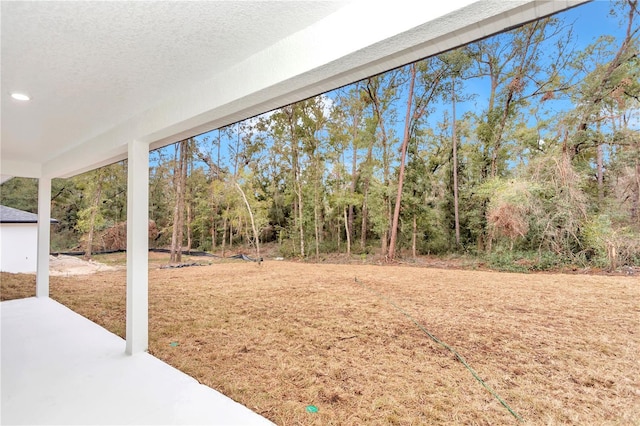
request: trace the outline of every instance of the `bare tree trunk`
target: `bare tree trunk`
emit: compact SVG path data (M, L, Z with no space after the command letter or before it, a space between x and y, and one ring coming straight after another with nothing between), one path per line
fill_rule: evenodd
M244 229L245 230L244 235L245 241L247 241L248 245L251 246L252 244L253 227L250 228L251 221L251 217L248 221L244 220L245 224Z
M388 258L388 248L389 236L388 229L385 229L381 237L381 253L387 260Z
M319 257L319 253L320 237L321 239L320 233L319 214L318 207L319 203L318 198L318 191L319 183L317 177L314 180L317 182L314 186L314 225L315 245L315 249L316 261ZM318 166L316 165L314 172L314 175L318 176L317 175Z
M170 253L170 262L176 262L177 256L176 251L177 247L178 227L177 225L179 212L178 203L178 199L180 196L181 190L180 186L181 172L179 168L180 162L180 154L179 150L182 143L178 143L174 157L174 167L173 180L175 191L175 197L172 228L172 235Z
M292 202L293 212L293 219L295 231L297 232L299 228L299 223L298 225L299 220L298 207L299 209L297 198ZM295 240L296 236L293 233L292 236L293 251L295 255L296 251L299 247L299 246ZM295 184L294 186L294 193L295 191Z
M377 94L372 91L368 82L367 84L367 88L374 110L382 136L382 145L383 181L386 189L389 185L389 177L388 144L388 140L387 135ZM388 252L388 227L383 232L381 239L381 255L386 257ZM391 223L391 216L390 199L386 193L383 196L383 204L386 209L388 223Z
M597 182L598 198L600 205L603 201L604 197L604 190L603 192L604 187L603 182L604 184L604 169L603 150L603 146L599 141L597 144L597 157L596 161L597 165Z
M315 247L316 261L319 257L319 248L320 240L319 219L317 202L314 206L314 221L315 243Z
M397 238L397 234L400 210L401 206L406 157L410 134L411 109L412 109L414 87L416 75L416 68L414 63L411 67L411 76L408 96L407 101L407 106L405 120L404 136L401 151L400 165L397 188L396 203L394 207L394 211L391 229L391 235L388 254L389 260L393 260L395 257Z
M370 177L367 172L364 179L363 190L362 214L361 233L361 249L365 250L366 244L368 225L368 197L370 182ZM367 165L371 164L373 147L373 141L369 145L367 153Z
M212 226L211 229L212 244L211 251L215 250L217 244L216 237L217 232L216 225L215 214L212 214L211 221Z
M344 213L345 226L346 236L347 246L346 251L349 256L351 253L351 240L349 223L347 211L347 209L345 206Z
M300 244L300 248L301 256L304 257L305 255L305 244L303 218L303 205L302 190L301 186L298 181L296 185L297 186L298 206L299 222Z
M368 217L367 194L365 193L363 199L361 214L362 216L361 227L360 246L363 251L366 247L366 242L368 222L367 217Z
M218 212L219 206L217 200L214 200L213 205L214 207L212 213L212 250L216 248L217 244L217 225L216 216ZM220 150L221 140L220 129L218 129L217 135L218 137L216 147L217 145L216 177L218 179L220 179ZM212 190L212 198L216 197ZM223 256L224 254L224 248L223 250ZM213 183L213 176L212 181Z
M192 228L191 224L192 220L191 211L191 205L188 201L186 204L187 217L186 218L187 241L187 245L186 250L189 254L190 253L192 246Z
M89 227L85 244L84 256L82 257L86 260L91 259L92 254L92 250L96 217L98 213L102 190L103 181L102 176L102 172L98 172L97 180L98 180L96 189L92 203L89 221Z
M237 182L235 184L237 188L240 192L242 196L250 216L251 224L255 241L256 247L256 255L259 260L260 258L260 251L259 236L258 231L255 224L254 217L251 207L244 192Z
M176 177L176 199L174 209L174 216L171 248L170 261L173 263L179 263L182 259L182 246L184 234L184 202L186 185L188 146L188 140L184 140L179 143L179 158L176 164L174 173Z
M223 219L223 226L222 247L222 255L224 258L225 254L225 251L227 238L228 220L229 210L229 206L227 205L226 211L225 215Z
M357 111L353 118L352 135L352 155L351 186L350 190L352 197L355 193L356 189L357 171L357 145L358 127L359 115ZM354 205L350 202L348 213L348 231L353 233L354 215ZM350 235L349 242L352 235Z
M639 214L640 208L640 161L636 158L635 165L635 183L636 188L634 192L634 198L632 203L631 214L631 219L639 223L640 223L640 212Z
M413 222L412 241L412 256L414 259L418 256L416 255L417 235L417 216L414 212L413 218Z
M297 211L298 215L296 219L298 222L298 229L300 237L300 253L303 258L305 255L305 248L303 206L303 200L302 185L301 187L298 153L298 146L299 142L296 135L295 129L296 127L294 113L293 109L285 108L289 122L289 129L291 133L292 155L292 168L294 189L297 196Z
M457 146L458 144L456 128L456 110L455 87L455 78L452 81L452 144L453 170L453 181L454 203L454 218L455 238L456 246L460 247L460 235L459 212L458 183L458 165Z

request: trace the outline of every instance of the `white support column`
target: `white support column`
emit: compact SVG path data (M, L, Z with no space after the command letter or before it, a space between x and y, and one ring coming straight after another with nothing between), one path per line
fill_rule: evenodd
M127 283L126 306L126 353L130 355L146 351L148 347L148 214L149 153L149 145L139 141L133 141L128 144L128 183L127 206Z
M37 249L36 297L42 298L49 298L49 267L51 212L51 178L40 177L38 184L38 226Z

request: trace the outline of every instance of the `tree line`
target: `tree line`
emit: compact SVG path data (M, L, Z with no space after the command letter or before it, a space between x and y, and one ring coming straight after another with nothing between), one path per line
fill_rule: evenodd
M498 266L519 261L521 265L540 269L570 263L613 268L640 263L640 81L638 1L612 2L609 18L618 22L622 36L603 35L587 45L578 46L574 25L559 14L442 54L422 60L150 153L150 210L152 246L171 247L173 261L179 261L182 250L226 251L251 247L259 253L260 244L276 243L282 255L316 259L326 253L376 254L390 261L402 256L465 254L488 258ZM81 247L86 253L122 243L126 213L126 160L70 179L53 180L52 213L61 223L52 235L52 247L59 249ZM15 178L2 185L2 203L35 212L36 182Z

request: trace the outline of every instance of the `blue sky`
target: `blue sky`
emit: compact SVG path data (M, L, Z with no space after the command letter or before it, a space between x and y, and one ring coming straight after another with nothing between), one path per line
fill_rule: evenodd
M588 4L575 8L563 13L568 23L573 22L576 33L580 37L579 42L585 46L595 41L597 37L603 34L607 34L619 36L623 36L624 28L620 28L620 17L616 18L608 15L612 5L610 1L597 0Z

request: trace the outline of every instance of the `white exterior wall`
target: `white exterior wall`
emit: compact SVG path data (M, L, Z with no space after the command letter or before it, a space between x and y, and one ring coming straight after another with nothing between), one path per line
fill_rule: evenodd
M37 238L38 234L37 223L2 223L0 226L0 270L4 272L19 273L35 273L37 268Z

